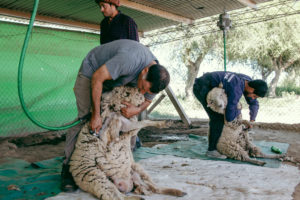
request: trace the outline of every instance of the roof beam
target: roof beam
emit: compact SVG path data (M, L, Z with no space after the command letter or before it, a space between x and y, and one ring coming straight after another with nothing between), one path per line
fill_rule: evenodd
M122 6L136 10L146 13L161 17L167 19L183 23L190 24L195 20L188 18L178 15L174 14L161 10L157 9L144 5L140 4L127 0L121 0L121 6Z
M48 17L40 15L36 15L35 21L45 22L49 23L56 24L73 27L88 29L94 31L99 31L99 25L95 24L91 24L80 22L68 20L60 19L58 18ZM33 13L23 12L18 11L2 8L0 8L0 14L2 15L27 19L29 20L31 18L31 14Z
M256 10L257 9L257 5L255 1L253 0L238 0L239 2L251 8Z

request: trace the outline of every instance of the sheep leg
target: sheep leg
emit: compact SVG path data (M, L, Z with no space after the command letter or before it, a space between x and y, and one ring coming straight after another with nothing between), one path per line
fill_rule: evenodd
M217 150L221 153L225 155L229 158L242 161L248 162L257 165L262 166L266 163L265 162L251 158L249 156L248 151L245 151L243 147L238 144L234 142L227 142L229 141L221 142L219 141L217 145ZM221 141L223 141L222 139Z
M286 157L286 155L284 154L266 154L262 153L260 154L255 156L255 157L260 158L267 158L274 159L278 159Z
M167 121L156 121L146 120L140 121L130 120L119 114L113 113L111 115L106 118L103 127L100 132L100 138L105 141L104 137L105 138L111 136L112 140L119 136L119 131L125 132L129 132L134 130L138 130L145 127L151 126L161 128L165 128L171 125L166 122ZM109 133L109 134L106 133L110 132Z
M133 177L133 181L136 188L134 192L140 194L149 194L149 190L154 193L168 195L180 197L181 197L187 194L185 193L180 190L172 188L163 188L156 186L150 177L140 165L136 163L135 162L132 166L133 172L134 172Z
M144 198L136 196L128 196L124 197L124 200L144 200Z
M265 154L261 151L259 147L255 146L254 144L250 142L250 140L247 140L247 148L249 151L249 155L252 157L263 158L278 159L286 157L286 155L284 154ZM248 139L248 137L246 138Z
M238 154L240 154L240 158L242 158L240 160L251 163L257 165L262 166L266 164L266 162L254 159L250 157L249 158L248 152L243 149L242 147L238 146L239 147L237 151Z
M257 165L262 166L266 163L265 162L251 158L249 157L248 152L247 152L243 149L240 147L236 149L230 149L230 152L225 153L221 151L220 152L220 153L224 153L223 154L228 156L230 158L237 160L239 160L251 163Z
M122 116L120 116L120 120L122 121L122 126L120 130L123 132L128 132L134 130L139 129L150 126L161 128L165 128L169 126L168 125L166 121L152 121L148 120L138 121L132 121Z
M262 166L266 164L266 162L254 159L250 157L249 156L248 152L244 150L241 148L242 153L243 152L241 157L243 158L241 160L257 165ZM256 147L255 148L259 150L260 153L260 150Z
M262 166L266 164L266 162L254 159L253 159L249 157L248 157L243 160L246 162L247 162L257 165Z
M140 129L149 126L161 127L165 127L167 126L165 121L148 121L150 120L140 121L130 120L119 114L113 113L111 113L105 120L105 122L99 134L100 139L106 144L108 144L112 141L118 140L120 131L124 133L128 133L132 135L133 136L135 136Z

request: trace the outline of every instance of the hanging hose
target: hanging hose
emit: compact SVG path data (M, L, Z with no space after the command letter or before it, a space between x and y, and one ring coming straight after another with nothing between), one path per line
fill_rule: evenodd
M224 50L224 71L226 71L226 30L223 30L223 36Z
M50 130L62 130L67 129L76 125L81 122L79 120L69 125L58 127L51 127L43 124L36 120L31 114L28 110L25 104L23 96L22 85L22 76L23 66L27 48L28 46L29 38L31 34L33 25L35 18L39 2L39 0L35 0L34 5L34 6L27 31L24 42L20 58L18 70L18 92L19 98L22 108L26 115L33 123L42 128Z
M217 25L223 32L223 36L224 52L224 71L226 71L226 58L227 60L226 55L226 31L228 31L231 27L232 26L231 21L229 18L229 16L226 12L225 10L224 13L219 15L219 22L218 20Z

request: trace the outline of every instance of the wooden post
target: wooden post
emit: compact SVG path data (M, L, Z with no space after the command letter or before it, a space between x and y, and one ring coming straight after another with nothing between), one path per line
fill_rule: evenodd
M139 113L138 117L138 121L141 121L147 119L147 111L146 110L142 111L141 113Z
M147 110L147 115L151 113L158 104L164 99L166 95L164 93L162 94L161 95L153 105L148 109Z
M165 90L172 103L177 111L182 121L183 121L185 125L189 126L191 125L191 121L190 120L184 111L184 110L179 102L176 97L174 93L170 87L169 85Z

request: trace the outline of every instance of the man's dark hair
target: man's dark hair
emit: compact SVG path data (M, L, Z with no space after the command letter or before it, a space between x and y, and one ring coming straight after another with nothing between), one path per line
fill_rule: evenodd
M158 93L163 90L167 87L170 81L170 77L169 73L166 68L161 65L157 64L153 64L155 65L150 66L149 71L148 71L146 80L150 82L152 84L150 90L153 93Z
M268 89L267 83L265 81L257 79L258 80L253 80L248 82L248 84L252 89L253 87L254 91L253 93L260 97L265 97L267 93Z
M118 0L95 0L95 2L98 6L100 2L109 3L110 5L114 5L117 9L119 7L120 3L120 1Z

